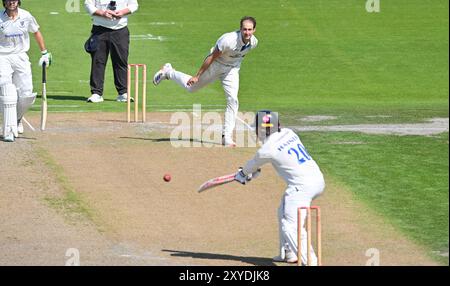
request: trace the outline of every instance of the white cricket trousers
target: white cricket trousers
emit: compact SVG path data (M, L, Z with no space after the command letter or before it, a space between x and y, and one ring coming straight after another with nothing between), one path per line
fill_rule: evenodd
M237 114L239 107L238 95L239 87L239 67L230 67L214 61L210 66L200 77L198 82L191 86L187 86L187 82L192 76L183 73L175 70L171 71L168 75L168 78L176 82L186 90L190 92L194 92L218 79L220 80L225 93L227 104L224 121L223 134L226 141L232 141L234 128L235 128Z
M297 232L298 224L298 207L310 207L313 199L317 197L324 191L325 183L322 176L318 176L316 180L307 182L309 184L305 186L288 186L284 194L278 209L278 213L280 244L280 252L281 257L284 257L284 251L293 251L297 256L297 251L298 247L297 243L298 231ZM302 228L301 242L302 246L302 263L306 265L307 261L307 233L304 226L307 212L306 210L302 210L302 220L301 224ZM317 257L311 244L311 255L312 261L311 265L317 265Z
M13 84L16 86L18 95L19 97L24 96L28 96L32 94L33 88L32 77L31 64L28 55L25 53L21 53L17 54L4 55L0 54L0 86L7 84Z

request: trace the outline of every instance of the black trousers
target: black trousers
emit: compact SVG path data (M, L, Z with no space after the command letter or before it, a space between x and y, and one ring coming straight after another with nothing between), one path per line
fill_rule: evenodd
M127 93L127 72L128 66L129 44L130 40L129 35L129 31L127 27L118 30L114 30L99 26L93 26L91 33L98 35L98 49L93 53L91 53L91 74L90 79L91 93L94 94L103 95L105 70L109 54L111 54L111 58L114 76L114 82L118 94L122 94Z

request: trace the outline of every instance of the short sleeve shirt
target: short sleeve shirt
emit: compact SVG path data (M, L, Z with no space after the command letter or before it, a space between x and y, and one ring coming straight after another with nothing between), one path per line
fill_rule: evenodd
M29 33L35 33L39 31L39 26L35 18L27 11L19 8L17 18L13 20L9 18L5 10L0 10L0 54L16 54L26 52L30 49L30 42Z
M215 60L227 66L239 67L245 55L257 46L258 42L255 36L252 36L249 43L245 44L242 39L241 33L239 30L234 32L226 33L219 38L215 46L218 50L222 52L222 55Z

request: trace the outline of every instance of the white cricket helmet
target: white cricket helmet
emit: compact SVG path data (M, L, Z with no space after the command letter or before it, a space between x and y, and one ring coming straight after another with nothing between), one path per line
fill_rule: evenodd
M280 126L278 112L273 112L269 110L262 110L257 112L256 117L255 124L256 130L256 134L259 140L263 142L272 134L276 132L280 132L281 127Z

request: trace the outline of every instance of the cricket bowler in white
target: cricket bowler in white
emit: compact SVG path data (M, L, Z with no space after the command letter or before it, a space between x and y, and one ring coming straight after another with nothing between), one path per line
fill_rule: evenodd
M256 118L256 129L257 137L263 144L252 160L248 161L244 168L240 169L235 178L240 183L245 184L259 174L260 167L267 163L271 163L275 170L285 181L287 185L278 210L280 249L280 256L274 257L274 261L293 263L297 263L297 239L298 231L297 216L299 207L307 207L311 206L311 202L324 191L325 185L323 174L317 164L309 154L297 134L290 129L286 128L281 129L279 125L278 113L264 110L257 113ZM301 261L305 266L307 263L307 233L304 227L306 214L306 210L302 210L302 254ZM311 245L312 265L317 265L317 258Z
M36 93L33 93L32 75L31 66L27 53L30 47L29 33L33 33L39 47L42 55L39 61L40 67L45 61L47 68L51 63L51 54L47 52L43 37L39 30L39 26L33 16L27 11L20 8L21 0L3 0L4 9L0 11L0 109L3 114L2 139L7 142L14 142L19 133L23 133L23 126L21 122L23 116L33 104L36 98Z
M242 60L247 54L257 46L258 41L253 34L256 30L256 20L252 17L246 16L241 19L240 24L240 30L224 34L218 40L216 44L204 61L201 67L195 76L191 76L175 70L170 63L165 64L154 76L153 83L157 86L163 79L173 80L189 92L194 92L214 81L220 79L226 96L227 105L225 113L223 132L222 144L229 147L237 146L233 140L233 132L235 127L237 114L239 106L238 96L239 86L239 73Z

